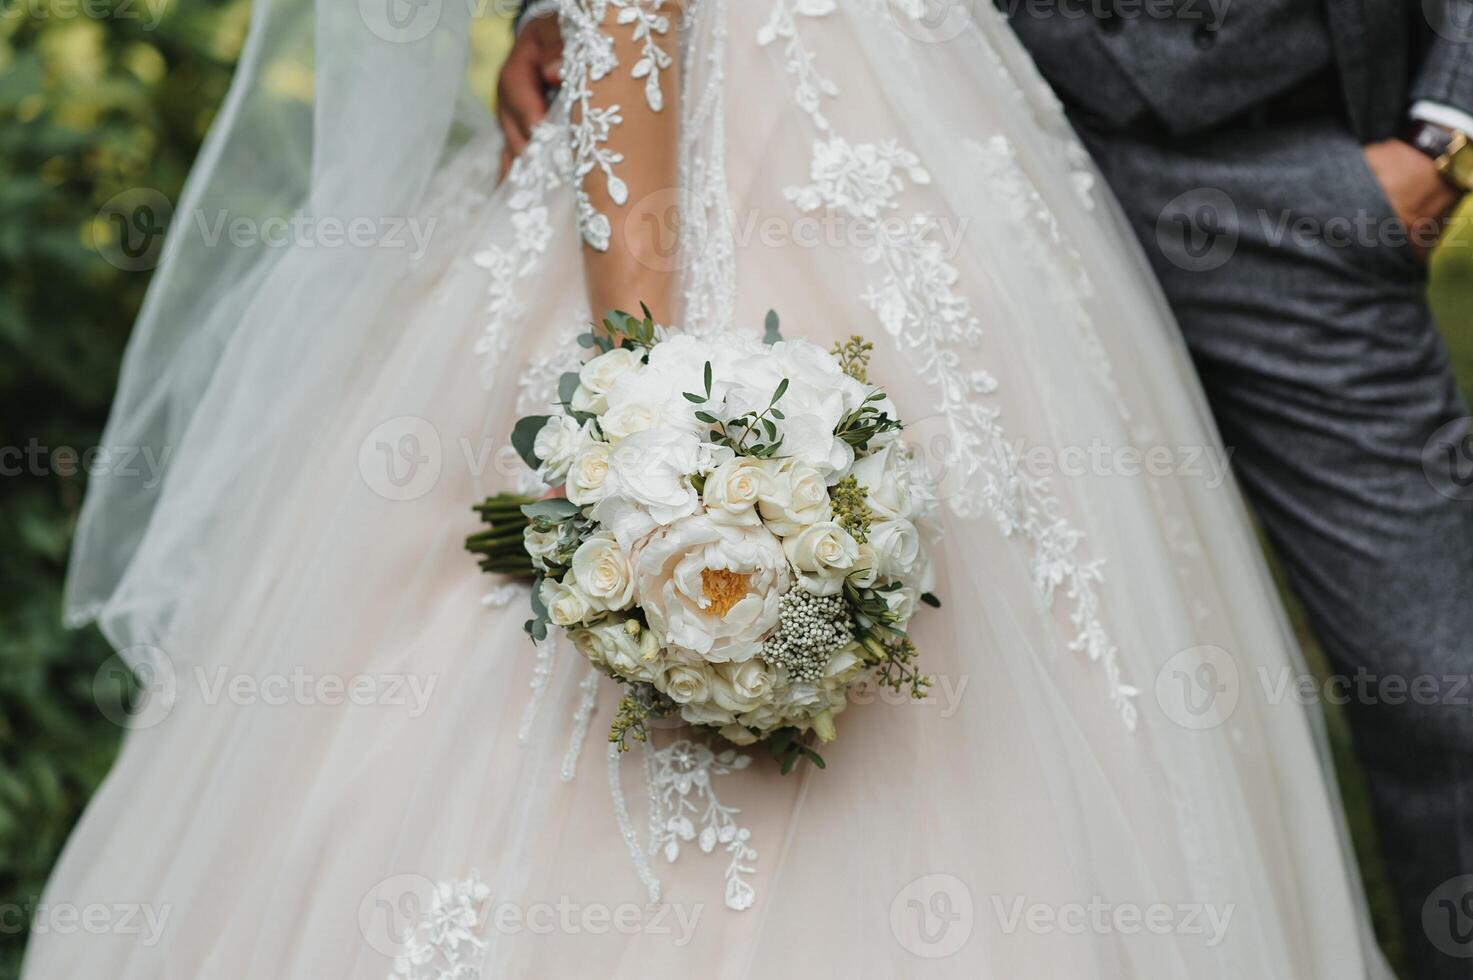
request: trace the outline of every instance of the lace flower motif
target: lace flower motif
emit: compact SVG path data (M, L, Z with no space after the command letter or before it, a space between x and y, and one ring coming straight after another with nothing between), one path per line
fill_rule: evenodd
M631 69L632 77L645 80L645 99L650 111L662 111L661 73L671 65L671 57L660 47L657 38L669 33L671 20L660 12L666 0L562 0L562 28L564 39L563 87L571 112L570 133L577 190L577 211L580 230L589 247L601 252L609 250L612 228L610 219L595 208L583 183L597 170L603 177L609 198L620 207L628 201L628 186L614 171L625 157L608 145L613 129L623 122L621 105L598 106L591 87L620 67L613 36L603 28L610 9L616 10L615 21L620 26L633 26L632 40L641 45L641 55Z
M405 943L405 951L395 959L394 971L389 980L478 980L480 956L487 944L479 935L487 915L491 892L474 871L469 878L436 883L428 906Z

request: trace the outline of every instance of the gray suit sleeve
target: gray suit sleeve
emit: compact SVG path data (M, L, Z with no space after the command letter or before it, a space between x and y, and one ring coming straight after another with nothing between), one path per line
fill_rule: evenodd
M1440 2L1422 4L1424 12L1441 21L1432 24L1433 40L1419 74L1414 81L1411 97L1413 101L1425 100L1441 103L1473 115L1473 0L1440 0Z

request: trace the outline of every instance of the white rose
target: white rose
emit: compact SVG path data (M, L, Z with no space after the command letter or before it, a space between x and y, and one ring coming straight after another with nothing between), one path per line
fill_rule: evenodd
M630 680L647 682L653 678L654 670L642 658L639 638L627 628L630 621L610 621L590 627L574 629L568 633L575 648L596 667L607 669Z
M856 567L860 557L859 545L850 534L835 522L825 521L808 527L795 536L784 539L783 547L788 559L799 572L799 582L804 589L817 595L833 595L841 590L845 576Z
M759 737L744 725L732 723L721 728L718 734L723 738L732 743L739 746L749 746L756 743Z
M919 533L912 523L904 519L896 518L871 524L868 534L868 542L878 557L880 574L890 578L908 580L918 572L923 560Z
M621 676L633 681L652 682L663 669L664 663L658 643L652 631L639 629L636 621L630 620L617 624L621 633L628 638L627 643L622 637L609 644L605 656L607 666Z
M656 688L676 702L683 705L704 702L708 699L710 667L706 664L698 663L672 662L654 681Z
M592 391L580 384L575 390L569 402L569 407L576 412L596 415L602 415L608 408L606 396Z
M582 366L579 372L580 388L585 389L591 395L607 404L606 397L620 377L640 367L640 355L632 350L624 348L616 348L594 358Z
M568 500L581 507L596 503L603 498L612 448L609 444L601 442L589 442L573 461L566 479L566 492Z
M890 612L896 617L895 621L896 625L902 626L910 620L918 609L920 590L907 586L888 591L881 594Z
M540 531L529 524L524 533L524 547L536 566L544 570L548 567L561 542L561 526L557 526L545 531Z
M736 718L734 713L721 707L710 701L681 705L680 716L687 724L713 726L722 728L735 723Z
M615 407L610 407L599 419L600 428L608 441L616 445L632 435L659 427L662 421L662 406L648 401L627 401Z
M850 472L867 492L866 503L877 519L884 520L900 518L909 519L912 512L910 489L910 469L904 448L899 443L892 443L868 456L858 459Z
M848 578L857 588L869 588L877 584L880 576L880 558L871 544L867 541L859 543L859 556Z
M720 525L705 515L696 515L657 530L644 542L634 560L638 597L651 626L665 645L692 653L710 662L745 661L759 653L764 638L780 619L780 600L791 584L789 565L778 539L765 529Z
M541 477L547 484L555 484L563 481L576 454L590 437L582 426L574 419L566 415L559 414L551 416L534 439L533 451L537 458L542 461Z
M573 555L571 573L578 587L588 598L589 603L594 609L615 611L627 608L633 601L633 577L628 558L613 535L607 532L598 532L582 543Z
M573 583L556 581L550 578L543 578L539 589L541 601L548 611L549 618L554 625L566 628L581 624L594 610L589 598Z
M617 496L641 508L655 524L667 525L695 513L699 507L699 498L688 478L698 470L702 457L699 440L691 433L662 429L640 432L625 439L610 453L604 500ZM595 510L595 519L604 521Z
M763 461L770 480L759 496L759 512L773 532L785 537L797 534L805 527L832 519L832 509L826 480L817 469L793 459Z
M736 712L750 710L771 696L775 685L775 676L758 657L744 662L719 664L715 667L711 688L711 695L716 704L725 709Z
M747 457L736 457L716 467L706 478L703 495L703 500L708 516L717 523L755 527L761 522L756 507L763 494L770 496L769 485L771 478L761 462Z

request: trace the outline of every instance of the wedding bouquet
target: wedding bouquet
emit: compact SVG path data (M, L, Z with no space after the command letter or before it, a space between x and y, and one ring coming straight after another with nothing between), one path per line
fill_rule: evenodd
M801 757L823 765L811 742L832 740L851 688L869 674L880 684L922 698L930 681L915 667L916 649L905 629L921 602L935 605L925 535L933 505L918 465L899 436L902 425L886 395L866 382L871 345L856 337L830 351L803 340L782 341L773 313L763 342L732 337L702 340L656 327L646 308L643 320L617 311L578 341L595 355L578 371L561 377L558 412L519 420L511 438L521 458L562 495L540 499L501 494L476 508L490 526L466 543L488 573L532 575L530 635L541 642L552 628L566 630L575 648L597 668L628 687L611 728L610 741L646 740L652 719L674 716L742 745L764 742L788 772Z

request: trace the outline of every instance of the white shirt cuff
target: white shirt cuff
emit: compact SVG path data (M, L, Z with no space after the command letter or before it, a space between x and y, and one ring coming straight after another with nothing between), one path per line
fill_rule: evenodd
M1409 113L1411 118L1446 128L1460 131L1473 137L1473 115L1437 102L1423 100L1413 104Z

